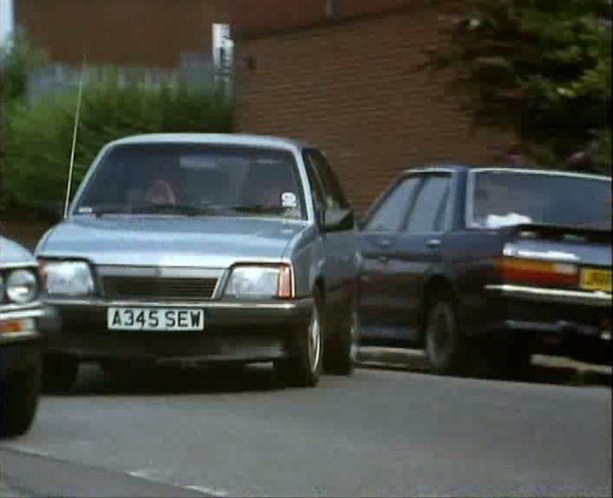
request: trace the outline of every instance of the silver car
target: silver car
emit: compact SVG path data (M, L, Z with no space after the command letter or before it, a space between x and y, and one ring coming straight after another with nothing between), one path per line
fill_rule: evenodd
M43 314L43 310L39 300L41 287L37 264L31 253L16 243L0 235L0 436L14 436L26 433L30 427L36 415L41 379L41 337L38 331L38 321Z
M65 220L45 234L36 250L46 282L49 304L56 314L46 322L48 381L54 389L69 389L77 377L79 361L95 361L111 373L131 371L133 366L175 362L272 362L285 383L302 386L316 386L323 368L332 373L349 374L352 370L355 334L353 314L354 291L357 274L354 215L334 173L321 151L306 144L280 138L240 135L160 134L129 137L108 144L101 150L76 193Z

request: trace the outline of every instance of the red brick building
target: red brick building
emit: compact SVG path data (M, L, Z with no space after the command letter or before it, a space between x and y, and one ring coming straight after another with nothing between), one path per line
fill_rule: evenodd
M248 132L278 134L307 139L322 146L332 162L356 207L362 211L402 168L438 162L491 163L511 141L507 138L488 130L472 131L469 119L459 108L457 100L445 91L445 76L428 74L416 68L425 60L424 51L444 42L443 28L448 20L447 16L458 3L453 1L432 3L427 0L306 0L299 2L287 2L283 0L235 0L232 15L238 38L239 86L239 120L241 129Z
M88 62L95 64L106 64L170 68L178 65L180 56L185 53L200 52L211 54L212 23L227 23L229 19L229 2L225 0L16 0L15 5L15 24L27 30L37 45L46 49L54 62L73 64L79 64L85 50Z

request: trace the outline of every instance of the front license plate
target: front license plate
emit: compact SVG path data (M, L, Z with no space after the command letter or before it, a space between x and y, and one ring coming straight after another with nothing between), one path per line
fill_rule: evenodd
M107 314L107 325L109 330L132 330L155 331L200 331L204 329L204 309L150 308L116 307L109 307Z
M582 289L586 290L612 292L612 274L610 270L584 269L581 272L580 285Z

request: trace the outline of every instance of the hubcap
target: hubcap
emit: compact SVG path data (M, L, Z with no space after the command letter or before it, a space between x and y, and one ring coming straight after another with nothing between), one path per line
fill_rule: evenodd
M308 333L308 350L310 366L313 372L318 368L321 357L321 330L318 310L316 307L313 311Z

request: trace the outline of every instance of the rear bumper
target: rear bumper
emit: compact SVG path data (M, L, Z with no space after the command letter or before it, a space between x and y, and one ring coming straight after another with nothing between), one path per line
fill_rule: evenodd
M40 305L35 304L30 306L0 311L0 325L19 323L20 331L0 332L0 376L27 369L34 363L40 360L41 336L38 330L38 320L45 314Z
M543 305L553 305L566 304L587 306L593 308L611 308L612 300L611 294L606 293L577 291L571 290L538 288L510 285L490 285L485 288L490 292L502 296L509 299L515 299L534 302Z
M504 337L513 334L521 335L534 344L535 351L551 354L558 354L586 361L602 363L611 363L611 294L499 285L488 287L488 326L485 331L491 334L498 334Z
M233 361L264 361L286 356L289 349L289 339L296 330L308 324L313 304L312 298L287 302L234 302L170 303L83 301L57 301L50 303L52 311L41 327L47 338L47 352L65 354L92 361L112 359L161 363ZM205 311L205 327L203 331L190 332L132 331L110 331L107 326L107 310L108 306L128 306L176 308L199 308Z

